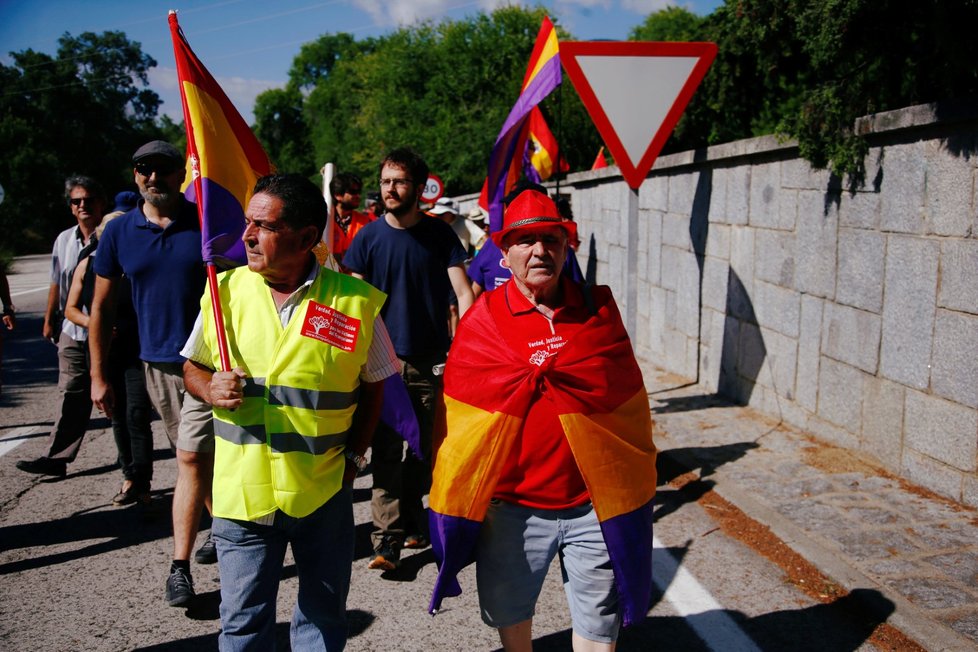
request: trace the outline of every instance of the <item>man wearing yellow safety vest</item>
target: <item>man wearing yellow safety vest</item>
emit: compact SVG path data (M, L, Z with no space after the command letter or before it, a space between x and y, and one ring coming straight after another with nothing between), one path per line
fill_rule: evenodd
M346 641L345 609L354 551L354 529L351 486L379 418L384 378L399 372L399 364L379 313L386 296L365 282L319 267L311 250L321 239L328 207L315 185L300 175L276 175L260 178L247 208L244 235L249 264L217 276L232 370L222 372L210 294L201 299L201 314L185 348L184 378L188 391L213 406L216 439L213 496L213 536L217 546L221 583L221 650L262 650L274 648L275 603L286 547L291 544L301 585L291 627L292 650L341 650Z

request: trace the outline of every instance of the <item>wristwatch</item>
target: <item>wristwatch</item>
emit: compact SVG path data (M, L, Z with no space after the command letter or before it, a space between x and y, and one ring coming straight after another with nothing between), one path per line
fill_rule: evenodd
M366 458L350 449L346 449L344 452L344 457L355 465L358 473L365 470L367 466L367 462Z

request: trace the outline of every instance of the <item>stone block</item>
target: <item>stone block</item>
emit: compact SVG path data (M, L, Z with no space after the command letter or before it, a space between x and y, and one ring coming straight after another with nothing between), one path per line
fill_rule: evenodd
M688 214L684 214L669 212L663 216L662 225L662 240L663 244L685 250L692 251L690 233L690 219Z
M755 241L754 274L756 278L787 288L795 288L796 269L795 260L796 249L793 235L785 232L765 229L754 229Z
M796 251L795 256L796 270L794 287L803 292L832 299L835 295L836 279L836 257L838 233L838 215L835 202L826 202L824 192L803 191L798 193L799 214L796 232Z
M756 227L787 230L794 229L794 222L784 223L785 216L781 208L783 194L781 190L780 171L780 162L775 161L756 165L751 168L750 181L750 198L749 221L750 225Z
M819 365L820 357L823 314L823 300L806 295L801 295L800 326L798 345L798 356L796 386L796 401L810 412L815 412L817 406Z
M905 393L905 388L899 384L874 377L869 377L864 380L862 402L863 406L862 429L860 449L878 459L889 471L899 472L901 467L901 459L903 444L903 428Z
M856 367L871 374L875 374L877 370L879 346L881 334L881 319L879 315L832 303L826 302L823 317L823 332L821 352L829 357Z
M695 256L689 252L685 252L678 258L681 268L677 280L676 294L677 310L675 328L689 337L696 338L698 334L699 322L700 298L699 294L700 286L700 271Z
M655 176L647 179L643 182L639 196L639 208L660 212L666 212L668 208L669 180L669 176Z
M938 494L956 501L960 500L962 481L962 474L957 470L909 448L905 448L902 458L902 466L900 475L914 483Z
M811 415L806 422L801 428L822 441L842 448L853 449L858 449L858 434L848 430L816 415Z
M781 189L778 204L779 218L777 224L771 228L776 228L788 231L793 231L796 229L800 212L800 207L799 202L801 191L785 189Z
M758 326L750 323L741 323L737 345L737 375L753 383L768 387L772 387L771 369L767 363L767 352L762 333Z
M730 226L722 224L711 223L706 243L706 256L720 259L724 261L728 261L730 256Z
M882 166L881 201L881 230L891 232L921 234L925 232L924 215L924 197L926 173L926 163L923 143L917 142L893 145L885 148Z
M781 163L781 177L782 187L801 190L824 190L829 185L830 174L828 170L814 170L806 160L800 158L787 159Z
M770 371L772 386L777 395L790 401L795 399L795 381L797 370L798 344L797 339L786 336L776 331L761 327L761 331L766 351L766 358L765 362Z
M652 287L650 291L650 313L649 317L650 325L650 331L648 343L649 348L660 357L664 352L665 313L666 291L660 288Z
M946 580L923 577L913 577L889 580L887 584L899 592L917 607L927 610L943 610L973 604L976 598L974 595L955 587L948 585Z
M729 273L729 265L724 261L716 258L708 257L704 260L702 291L702 306L723 312L726 308L727 289Z
M724 167L716 167L712 172L710 199L708 209L710 224L723 224L728 223L727 210L727 186L730 175L730 168Z
M904 236L890 235L888 239L885 269L886 291L884 295L880 373L885 377L918 389L925 389L929 383L938 272L939 244L934 241Z
M968 475L963 478L961 502L967 506L974 508L978 508L978 477Z
M978 264L978 240L968 239L966 240L949 240L941 243L940 276L940 288L938 296L938 306L945 308L978 314Z
M854 194L843 193L840 203L839 214L840 224L847 227L874 230L880 227L881 197L879 192L858 192Z
M669 174L668 212L682 214L687 216L691 214L694 197L698 183L698 179L701 173L697 171L689 171L670 175Z
M792 290L758 280L754 285L753 304L758 324L793 338L797 338L799 334L800 312L800 294Z
M971 162L958 154L950 152L945 144L937 140L933 140L926 143L927 159L925 212L927 232L937 235L948 236L969 236L975 207L972 203L973 192L972 183L973 171Z
M752 292L755 267L754 261L755 243L755 230L745 227L731 227L731 244L730 263L732 272L736 275L742 287L746 290L748 294Z
M854 367L823 356L820 362L817 416L842 428L847 432L855 435L861 432L863 386L868 376Z
M724 215L726 223L734 225L745 225L749 224L752 168L745 165L728 169L725 175L725 194L726 198Z
M884 237L881 233L845 228L839 231L838 256L838 275L835 298L838 303L873 312L879 314L882 309L884 258Z
M701 384L710 392L718 392L724 337L724 326L726 318L722 312L704 308L700 344L700 371L699 376Z
M931 375L931 388L935 394L952 400L972 408L978 408L978 316L938 309L936 317Z
M686 251L669 246L664 245L661 249L662 261L660 284L662 288L675 291L679 284L679 278L683 267L682 263L685 256L690 255Z
M905 446L961 471L972 473L976 472L976 457L978 453L978 412L955 403L916 391L907 391L905 408Z
M667 327L664 333L664 341L665 351L663 360L666 370L681 375L687 375L686 363L687 359L686 352L687 338L683 333Z

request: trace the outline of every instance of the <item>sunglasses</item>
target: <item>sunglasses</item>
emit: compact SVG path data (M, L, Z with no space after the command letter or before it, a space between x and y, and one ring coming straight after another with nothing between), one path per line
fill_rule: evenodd
M82 205L83 202L90 205L97 200L93 197L81 197L79 198L70 198L69 202L73 206L77 207Z
M155 172L159 176L166 176L180 169L178 165L171 163L158 162L154 163L148 162L135 163L135 170L141 175L147 177L151 176Z

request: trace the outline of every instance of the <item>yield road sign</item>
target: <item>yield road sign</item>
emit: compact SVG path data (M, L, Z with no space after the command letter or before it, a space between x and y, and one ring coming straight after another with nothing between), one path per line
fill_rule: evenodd
M641 184L717 54L717 44L702 42L561 42L560 57L564 67L628 185L636 190Z

